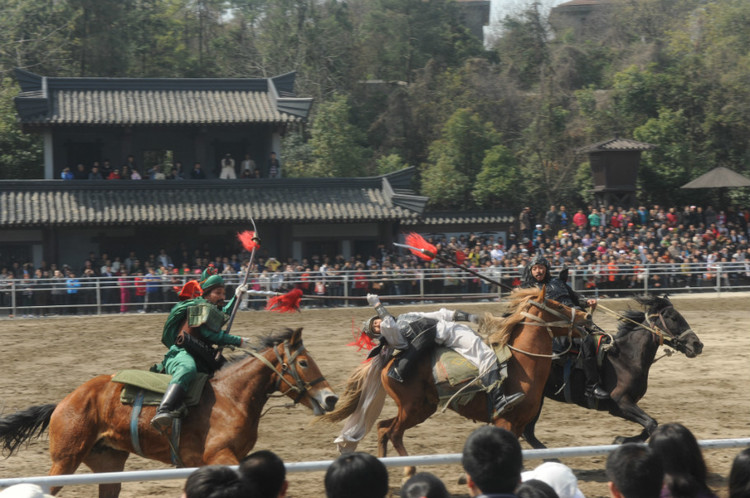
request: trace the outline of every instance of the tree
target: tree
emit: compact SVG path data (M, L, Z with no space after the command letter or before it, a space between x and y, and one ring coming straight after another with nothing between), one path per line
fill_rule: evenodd
M314 160L309 169L309 173L303 176L324 177L348 177L361 176L366 173L367 151L363 145L365 141L364 133L352 125L349 120L350 108L346 95L335 95L331 101L320 104L314 119L311 131L311 138L309 142Z
M43 151L41 137L25 134L21 130L18 124L13 99L18 93L19 88L8 79L3 79L0 88L0 179L31 179L43 177L42 165Z
M517 210L525 203L524 199L523 184L521 180L521 174L517 160L512 151L503 145L496 145L487 151L482 164L482 168L475 181L472 196L478 206L487 209L507 208Z

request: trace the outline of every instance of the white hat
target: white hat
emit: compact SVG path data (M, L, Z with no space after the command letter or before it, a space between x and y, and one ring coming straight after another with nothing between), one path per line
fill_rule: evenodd
M44 493L42 488L39 485L27 483L23 483L14 485L0 492L0 498L54 498L50 495Z
M560 498L586 498L578 487L576 477L570 468L563 464L554 462L546 462L532 470L528 471L522 473L522 480L527 481L533 479L541 480L551 486L556 492Z

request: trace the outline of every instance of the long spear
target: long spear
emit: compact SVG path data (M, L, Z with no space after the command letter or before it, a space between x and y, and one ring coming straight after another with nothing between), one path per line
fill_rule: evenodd
M244 231L238 234L237 236L243 247L251 253L242 284L243 286L247 284L256 250L260 244L260 239L257 235L257 229L253 220L251 217L251 221L253 226L253 231ZM226 332L229 333L238 309L239 309L239 302L242 299L237 299L233 306L226 328Z
M418 234L413 232L406 235L405 240L406 244L394 243L395 246L409 249L413 254L422 259L427 261L431 261L435 259L457 268L465 271L483 280L492 284L497 285L510 291L514 290L512 287L490 278L454 261L439 255L436 247L428 242Z

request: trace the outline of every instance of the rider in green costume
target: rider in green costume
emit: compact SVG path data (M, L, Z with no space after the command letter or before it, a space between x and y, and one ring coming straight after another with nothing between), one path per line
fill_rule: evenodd
M201 342L207 351L211 345L228 346L245 346L248 340L222 331L221 327L226 324L236 299L247 289L245 285L238 286L234 296L224 307L225 295L225 283L220 275L212 274L213 269L209 268L203 272L201 280L194 288L201 295L176 304L172 309L163 329L162 341L169 349L162 363L162 371L173 376L156 414L151 421L151 425L162 431L171 425L172 419L180 416L180 410L191 382L195 379L197 372L212 373L213 369L205 360L192 354L186 349L176 344L179 334L186 334Z

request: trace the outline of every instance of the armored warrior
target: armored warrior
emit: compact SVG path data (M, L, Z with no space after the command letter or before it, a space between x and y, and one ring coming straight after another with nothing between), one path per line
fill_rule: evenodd
M173 307L163 329L162 343L169 348L161 364L155 366L157 371L173 375L155 416L151 419L151 425L160 430L164 430L171 425L173 418L180 418L182 405L189 387L198 372L209 374L220 368L224 360L219 350L211 346L246 346L248 340L225 332L221 329L227 322L235 301L247 290L243 284L238 287L233 298L225 306L225 282L212 266L203 272L200 282L192 281L187 283L180 293L182 300Z
M567 306L582 309L590 307L592 311L596 308L597 300L592 298L585 300L580 296L565 282L565 278L558 278L550 276L550 265L546 258L537 253L529 262L523 271L521 287L526 288L547 286L546 296ZM581 350L584 374L586 378L586 384L585 395L591 398L602 399L609 399L609 394L601 387L596 356L596 334L588 334L581 342ZM563 269L563 275L567 275L567 271Z

